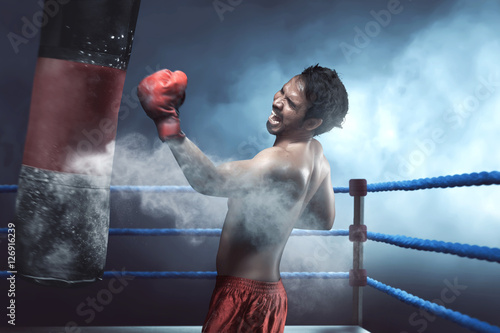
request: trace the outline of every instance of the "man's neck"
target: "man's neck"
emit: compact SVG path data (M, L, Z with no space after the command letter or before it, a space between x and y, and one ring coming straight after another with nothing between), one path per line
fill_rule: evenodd
M281 135L277 136L273 145L275 147L281 147L283 148L291 144L300 143L305 143L310 142L313 138L313 134L311 133L303 133L299 134L295 133L294 135L289 136L285 135Z

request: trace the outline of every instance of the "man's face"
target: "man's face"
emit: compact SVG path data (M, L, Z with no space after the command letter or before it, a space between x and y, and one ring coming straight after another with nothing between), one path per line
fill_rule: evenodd
M298 130L302 130L302 126L305 114L307 113L308 104L305 93L305 86L299 76L295 76L283 86L283 88L275 94L272 107L272 113L267 122L267 128L270 134L277 135L292 134Z

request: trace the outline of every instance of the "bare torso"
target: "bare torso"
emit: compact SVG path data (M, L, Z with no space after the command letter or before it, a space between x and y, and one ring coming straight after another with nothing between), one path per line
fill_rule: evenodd
M288 168L293 172L300 175L298 190L294 195L290 196L285 188L266 188L261 191L257 190L235 198L230 198L228 202L228 212L224 223L217 256L217 270L219 275L226 275L242 277L262 281L278 281L280 277L280 265L281 257L291 231L295 226L306 206L319 188L325 177L330 177L329 166L319 142L314 139L310 141L291 144L286 147Z

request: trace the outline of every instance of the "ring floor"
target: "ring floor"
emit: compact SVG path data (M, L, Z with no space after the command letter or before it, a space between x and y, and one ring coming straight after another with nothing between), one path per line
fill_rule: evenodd
M201 326L173 326L169 327L153 326L134 326L122 327L118 326L110 327L95 327L79 327L79 330L75 328L68 330L64 327L40 327L10 328L4 332L29 333L64 333L68 332L91 333L196 333L201 333ZM287 333L368 333L370 332L358 326L286 326L284 332Z

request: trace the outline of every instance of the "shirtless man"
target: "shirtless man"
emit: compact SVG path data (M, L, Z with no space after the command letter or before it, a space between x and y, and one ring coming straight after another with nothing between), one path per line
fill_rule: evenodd
M274 96L271 114L267 122L267 130L277 137L272 147L265 149L249 160L234 161L216 166L181 132L178 108L184 102L187 77L183 72L162 70L144 79L139 85L138 94L147 115L155 121L160 139L167 143L188 181L195 190L202 194L228 198L228 209L220 240L216 263L218 276L202 332L283 332L287 314L287 297L280 278L280 262L285 245L293 228L330 230L335 218L334 197L329 164L323 153L321 144L312 137L340 126L348 110L347 93L336 72L316 65L309 67L286 83Z

